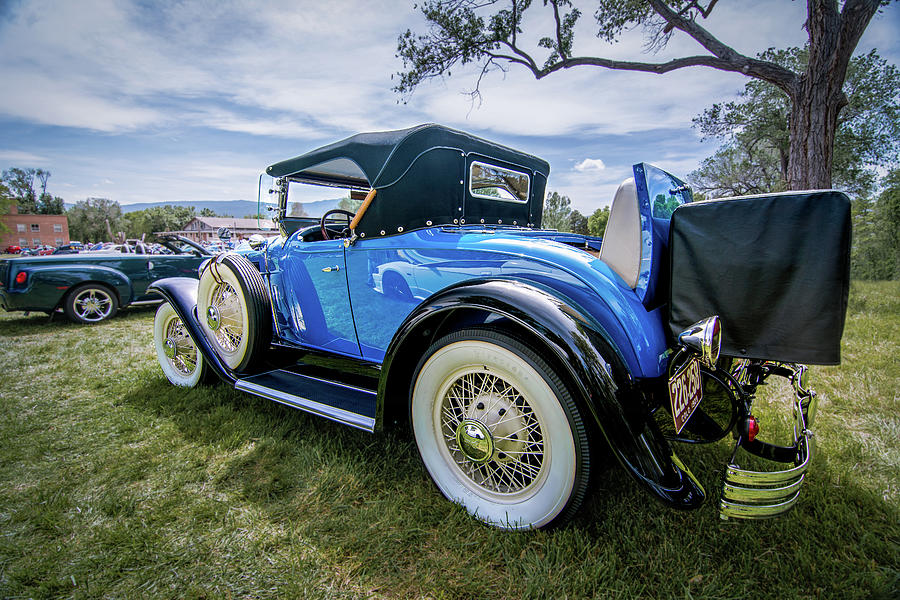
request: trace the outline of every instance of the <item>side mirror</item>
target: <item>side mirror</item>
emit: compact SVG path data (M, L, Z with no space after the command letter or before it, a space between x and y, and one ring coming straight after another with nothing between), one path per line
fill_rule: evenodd
M248 239L248 245L254 250L258 250L265 245L266 240L265 237L260 234L252 234Z

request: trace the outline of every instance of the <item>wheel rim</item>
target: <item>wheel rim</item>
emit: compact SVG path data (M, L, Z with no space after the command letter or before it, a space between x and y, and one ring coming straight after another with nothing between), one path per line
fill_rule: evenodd
M510 383L492 372L480 367L455 374L442 388L434 415L436 430L441 431L442 450L463 475L462 481L471 489L481 495L514 502L530 495L546 476L548 458L540 418L526 397Z
M96 288L90 288L78 293L74 299L73 304L75 314L82 320L91 322L103 320L109 316L112 310L113 304L113 300L109 293Z
M187 376L193 374L197 366L197 350L182 321L177 317L173 317L166 322L164 329L165 339L163 343L164 353L168 363L180 374Z
M243 316L240 298L230 283L224 281L215 285L212 291L207 317L215 322L215 327L210 327L219 346L226 352L233 353L239 349L244 335Z

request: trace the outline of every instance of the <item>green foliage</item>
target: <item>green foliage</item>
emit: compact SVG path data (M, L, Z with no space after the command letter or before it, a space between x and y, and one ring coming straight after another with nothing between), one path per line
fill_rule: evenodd
M561 231L567 231L569 227L569 220L571 212L571 201L567 196L563 196L554 191L547 195L544 204L542 216L542 227L545 229L555 229Z
M569 223L566 230L574 233L586 235L589 234L589 230L588 217L582 214L577 210L573 210L569 217Z
M599 236L603 236L609 218L610 210L609 206L596 209L588 218L588 230L590 235Z
M200 211L198 216L203 217L216 217L220 216L213 210L209 208L203 207Z
M771 83L759 80L752 80L746 84L737 101L715 104L693 120L694 124L706 138L722 139L727 142L690 175L692 183L699 189L721 196L780 191L787 188L790 146L789 123L792 105L787 95ZM900 152L900 71L872 50L867 54L853 57L850 61L843 87L848 103L839 114L834 146L832 178L834 186L856 195L870 194L876 180L875 167L896 163ZM768 49L758 57L800 73L806 69L809 56L808 48L794 48L782 50Z
M112 238L119 230L122 213L119 203L105 198L90 197L85 200L77 202L74 206L67 211L70 238L85 242L112 241Z
M15 204L15 200L11 195L9 189L0 182L0 215L5 215L9 213L9 208ZM4 234L8 232L8 228L4 222L0 219L0 234Z
M13 168L3 171L2 180L8 187L9 192L16 202L19 214L61 214L65 212L63 199L59 197L54 197L46 191L48 181L51 175L50 171L32 168L28 169ZM35 188L36 179L40 186L40 192Z
M336 208L348 211L354 213L358 211L364 200L356 200L351 198L348 196L342 198L336 207Z
M191 207L166 205L151 207L143 210L126 213L122 219L122 226L128 238L140 238L146 234L151 240L155 239L154 232L173 231L181 230L195 215L195 209Z
M852 206L853 230L853 245L851 257L851 271L854 278L877 280L900 279L900 169L895 169L888 174L883 181L884 189L875 201L867 197L861 197L854 200Z

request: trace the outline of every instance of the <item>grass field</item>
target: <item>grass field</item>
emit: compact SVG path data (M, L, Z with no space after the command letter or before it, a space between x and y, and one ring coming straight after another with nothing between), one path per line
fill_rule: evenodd
M712 499L697 512L675 513L651 499L615 466L600 472L596 490L574 524L549 532L503 533L480 525L437 493L417 459L414 442L402 430L371 436L218 385L185 391L167 385L151 348L153 309L127 310L118 318L95 327L80 327L40 315L0 314L0 598L363 598L378 597L479 598L898 598L900 561L900 282L853 284L841 367L814 367L813 382L821 397L816 429L819 452L798 505L788 516L766 522L721 522L717 516L717 481L730 448L726 442L684 453L689 465L703 478Z

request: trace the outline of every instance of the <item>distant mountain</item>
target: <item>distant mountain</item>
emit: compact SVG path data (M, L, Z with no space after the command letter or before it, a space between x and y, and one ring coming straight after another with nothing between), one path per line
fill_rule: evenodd
M203 208L209 208L218 215L240 218L257 213L257 201L233 200L231 201L174 201L126 204L121 205L122 213L128 213L158 206L168 205L186 207L192 206L198 215ZM304 210L309 216L318 217L339 204L340 198L303 203ZM72 207L67 205L67 209Z

